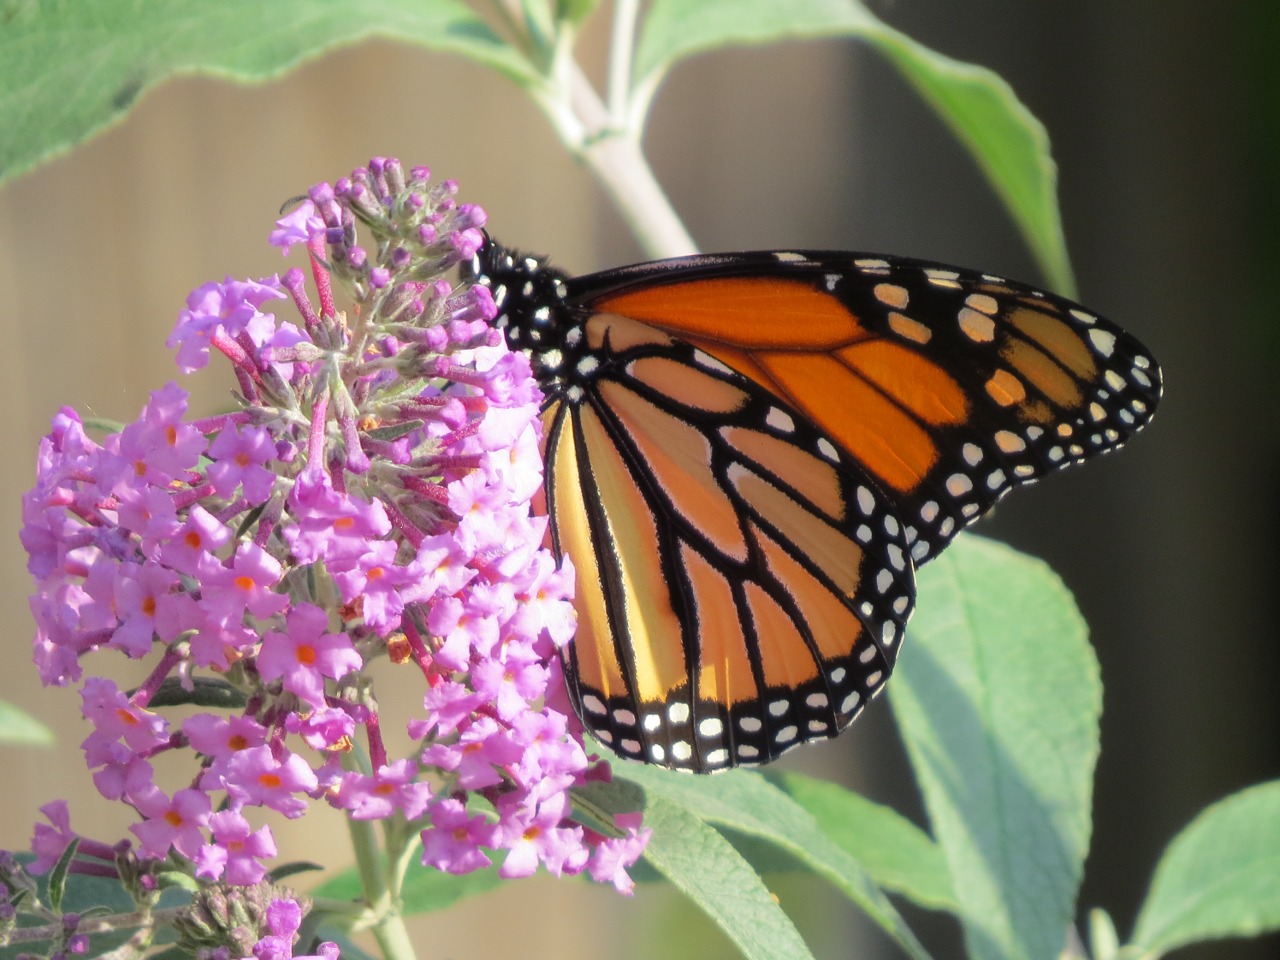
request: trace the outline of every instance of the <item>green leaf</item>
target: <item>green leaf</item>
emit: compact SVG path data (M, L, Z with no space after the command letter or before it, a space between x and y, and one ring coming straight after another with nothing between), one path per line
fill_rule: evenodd
M426 866L414 865L406 874L402 895L403 911L407 916L443 909L461 900L495 889L503 883L495 866L458 876L445 873ZM356 901L364 895L358 871L353 868L332 877L310 893L317 898Z
M187 690L183 678L167 677L147 703L148 709L185 705L223 709L241 709L247 704L247 697L244 692L221 678L197 677L187 679L193 689Z
M162 870L155 876L159 887L166 890L175 888L192 895L197 894L201 888L200 881L194 877L178 870Z
M23 710L7 702L0 701L0 742L20 745L45 746L54 744L55 738L51 730Z
M649 773L663 774L667 771L646 770L639 779L645 786L644 822L653 832L645 851L645 859L705 912L738 947L748 960L809 960L813 957L793 924L759 876L726 839L680 799L669 797L658 779L650 778ZM589 784L590 789L579 790L602 808L616 812L634 809L633 785L619 779L617 767L613 784ZM634 772L629 764L627 774Z
M958 912L958 904L953 893L946 861L940 849L927 834L891 808L873 802L836 784L796 773L765 773L765 778L785 792L812 816L820 830L834 843L863 867L879 887L902 895L923 907Z
M0 180L7 179L67 150L126 115L144 92L171 77L203 73L241 82L268 81L333 48L373 37L396 39L471 57L526 85L537 80L526 61L459 0L363 0L356 8L347 0L220 0L216 3L192 3L187 0L66 0L7 6L0 24L0 129Z
M599 0L557 0L556 4L557 12L557 19L564 20L574 24L581 23L599 5Z
M309 861L291 861L275 868L269 872L268 878L271 883L280 883L289 878L300 874L320 872L326 869L322 864Z
M1041 958L1058 955L1071 922L1089 836L1092 774L1098 752L1101 691L1096 660L1086 638L1086 629L1066 588L1044 564L991 541L966 535L919 573L917 611L889 688L891 702L926 802L934 833L948 862L972 958Z
M135 902L118 879L72 873L66 873L61 900L62 911L78 913L86 917L99 917L105 914L130 915L135 909ZM92 934L86 956L99 957L124 944L136 931L137 927L123 927ZM49 940L10 944L0 949L0 960L14 960L20 953L35 954L47 949ZM191 901L184 891L168 889L161 895L157 909L168 909L185 905ZM46 920L19 912L18 928L45 927L56 933L57 925L50 926ZM51 874L37 877L42 900L51 901ZM34 855L19 854L18 861L29 864Z
M763 839L785 850L815 873L826 878L854 902L912 957L927 957L925 950L861 863L832 842L806 810L782 790L752 771L738 771L710 777L694 777L640 764L615 764L615 782L631 781L643 787L648 803L661 799L696 820L721 825L742 834ZM645 824L654 827L654 838L658 839L658 828L651 822L646 804Z
M1155 872L1152 884L1135 926L1134 945L1159 954L1193 942L1218 938L1251 936L1280 929L1280 781L1272 781L1239 792L1206 808L1171 842Z
M48 892L50 904L55 913L61 912L69 870L77 852L79 844L79 838L72 840L63 851L58 860L51 870L48 877Z
M755 45L793 39L852 36L869 42L887 57L933 108L970 153L1010 213L1051 286L1069 297L1075 290L1057 203L1057 174L1046 131L998 75L982 67L949 58L918 43L878 19L857 0L797 0L783 4L773 0L655 0L645 21L636 60L636 89L642 99L650 96L667 69L684 57L729 45Z

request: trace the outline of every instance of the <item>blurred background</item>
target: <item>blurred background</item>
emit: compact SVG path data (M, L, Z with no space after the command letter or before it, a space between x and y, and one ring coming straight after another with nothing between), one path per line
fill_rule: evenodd
M1080 908L1106 907L1126 935L1160 849L1206 803L1280 773L1279 407L1275 398L1280 331L1276 318L1280 11L1268 0L1205 7L1187 0L1082 0L1069 4L1002 0L871 2L875 13L930 47L999 72L1048 128L1060 168L1063 215L1083 301L1137 333L1164 364L1168 391L1155 425L1122 453L1006 501L980 531L1048 560L1074 592L1091 628L1106 687L1094 833ZM74 825L88 834L117 837L129 820L97 796L80 766L78 701L70 692L41 690L30 662L25 562L17 543L20 494L31 484L35 446L59 405L118 420L135 417L150 390L177 376L164 342L189 290L211 279L265 275L284 267L264 238L283 200L383 153L460 180L464 199L486 206L494 234L580 273L638 259L639 251L589 174L566 157L543 118L513 85L467 62L388 43L373 43L325 57L274 85L247 89L196 77L150 93L128 121L80 150L0 189L0 285L7 291L0 368L5 459L0 477L3 605L14 613L0 693L59 731L56 752L4 748L0 847L25 847L40 803L71 796ZM890 252L933 258L1043 283L1005 213L967 156L894 70L857 42L813 42L706 55L678 66L658 95L646 145L658 176L703 250L805 246ZM594 885L539 878L414 921L423 958L733 956L733 950L673 893L645 885L631 901ZM839 742L790 755L783 763L846 782L919 818L921 809L884 702ZM780 878L778 888L819 958L895 956L845 902L815 883ZM347 847L339 824L322 831L310 816L304 830L284 830L290 855L331 862ZM224 403L233 379L218 365L186 382L201 413ZM1280 938L1186 950L1180 957L1262 958L1280 954ZM939 956L957 955L951 925L912 913ZM580 49L598 77L608 18L598 13Z

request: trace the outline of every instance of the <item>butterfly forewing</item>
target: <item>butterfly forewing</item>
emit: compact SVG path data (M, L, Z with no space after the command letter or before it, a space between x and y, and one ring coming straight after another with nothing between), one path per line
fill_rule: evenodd
M1119 328L1070 301L998 277L902 258L806 252L695 257L605 272L570 284L570 295L593 307L642 320L696 345L757 382L807 418L864 467L899 507L917 563L929 558L1015 486L1120 445L1150 419L1160 394L1160 371L1143 346Z

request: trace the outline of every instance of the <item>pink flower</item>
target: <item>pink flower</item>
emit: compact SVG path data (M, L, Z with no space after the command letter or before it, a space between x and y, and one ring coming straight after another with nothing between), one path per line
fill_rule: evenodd
M211 815L207 821L213 841L202 846L196 858L196 876L212 880L225 879L228 883L240 885L257 884L267 873L262 861L276 856L277 850L269 825L252 832L249 822L238 811L224 810Z
M292 819L303 815L308 805L301 795L308 795L318 787L318 780L315 774L301 757L293 753L286 753L283 759L277 759L268 745L240 751L230 758L225 777L226 787L230 796L240 803L266 806Z
M264 503L270 494L277 475L263 465L275 459L277 449L266 429L249 425L240 428L233 424L219 432L210 447L209 455L214 461L208 468L207 475L216 492L223 496L230 496L238 485L242 487L246 501L255 505Z
M448 873L463 874L489 865L491 861L481 848L493 844L493 830L482 815L469 815L464 805L457 800L445 799L433 806L431 812L432 826L422 832L423 863Z
M327 632L328 616L320 607L310 604L299 604L288 613L286 631L272 631L265 634L258 657L258 667L263 679L269 682L279 679L285 688L313 707L325 707L324 678L339 679L364 664L347 635Z
M35 661L45 684L78 684L90 730L81 747L100 793L133 806L143 818L134 825L144 860L177 850L203 878L255 884L275 851L269 829L249 826L258 815L300 816L321 797L357 818L425 820L424 862L458 874L501 859L505 876L587 870L620 887L644 839L635 831L609 841L574 825L568 791L589 777L579 724L570 711L557 651L574 633L573 570L543 547L547 521L532 506L541 488L539 393L526 357L510 351L493 322L499 309L488 287L457 280L457 268L485 245L483 210L457 201L457 185L377 157L345 179L313 187L306 202L278 223L271 242L285 249L305 242L311 273L207 284L191 294L169 340L184 371L206 365L211 347L230 363L238 410L188 420L187 393L172 383L152 393L137 419L97 444L73 411L59 411L38 451L35 485L23 499L21 537L34 583ZM385 658L402 665L423 683L407 722L413 752L396 757L383 671L369 666ZM299 905L285 900L255 950L257 960L291 956ZM38 835L45 861L65 846L70 829L64 808L53 807ZM99 675L91 655L129 659L130 695ZM176 699L200 704L174 734L160 712ZM179 770L186 759L185 786L171 796L156 786L156 769ZM373 773L353 772L345 760L362 748Z
M226 564L206 555L200 562L198 572L203 589L202 607L219 622L238 622L246 611L261 619L283 612L289 605L288 597L274 590L283 572L282 564L263 548L252 542L239 544L233 558Z
M200 504L195 504L190 509L185 521L169 541L161 547L160 561L178 572L193 576L198 572L200 564L230 543L232 532Z
M32 843L32 851L37 855L28 868L36 875L47 873L56 864L69 844L76 838L76 834L71 830L69 809L66 800L56 800L43 805L40 809L50 823L35 825Z
M381 767L371 776L355 772L344 773L339 789L331 800L337 807L347 810L356 820L383 819L397 812L412 820L422 815L430 800L432 792L429 784L414 780L418 772L416 764L406 758Z
M205 793L191 789L179 790L171 799L155 787L132 796L132 802L145 819L129 828L141 840L141 851L144 855L161 859L167 856L171 847L188 858L196 858L203 841L202 828L206 826L211 812L210 799Z
M153 393L140 419L128 425L118 436L117 455L132 466L131 474L125 474L121 482L143 482L161 487L196 465L208 442L195 427L182 421L187 407L187 393L171 382Z

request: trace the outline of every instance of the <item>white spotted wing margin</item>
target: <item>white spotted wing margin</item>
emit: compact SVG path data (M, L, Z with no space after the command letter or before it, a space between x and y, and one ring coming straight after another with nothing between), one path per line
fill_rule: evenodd
M768 762L795 745L836 735L882 687L892 668L914 600L914 575L904 531L889 500L803 416L782 407L767 391L692 347L632 319L597 314L586 322L586 337L599 363L579 380L572 400L562 393L545 410L548 507L554 548L572 558L577 568L578 635L564 653L566 679L575 706L589 731L621 756L686 771L704 772Z

